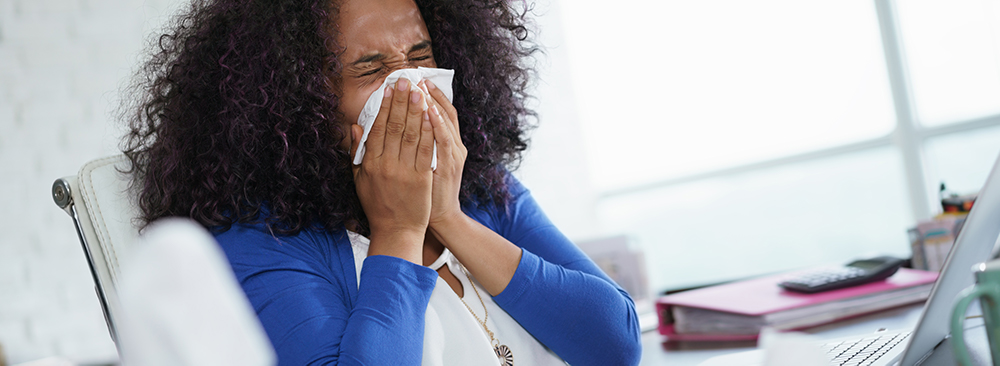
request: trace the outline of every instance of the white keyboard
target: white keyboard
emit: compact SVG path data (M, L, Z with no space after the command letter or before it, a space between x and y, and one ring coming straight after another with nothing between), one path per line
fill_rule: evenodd
M827 353L830 357L833 365L844 366L867 366L871 365L887 354L889 351L898 346L910 336L911 332L901 332L874 336L853 340L846 340L835 342L826 343L821 346Z

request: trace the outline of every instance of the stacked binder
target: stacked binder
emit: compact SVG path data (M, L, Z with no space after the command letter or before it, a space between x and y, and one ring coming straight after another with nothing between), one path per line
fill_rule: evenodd
M693 290L661 297L657 301L656 307L660 322L658 330L671 340L716 341L756 339L761 329L767 327L783 330L801 329L926 300L938 275L934 272L901 268L892 276L884 280L853 287L812 294L790 292L779 287L778 283L806 272L792 272Z

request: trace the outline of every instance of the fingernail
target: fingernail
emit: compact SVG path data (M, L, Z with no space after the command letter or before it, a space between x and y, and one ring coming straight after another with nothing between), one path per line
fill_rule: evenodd
M429 121L429 115L427 111L425 110L423 113L423 120L425 121Z
M425 85L430 89L436 89L436 87L433 82L432 82L429 80L425 80Z
M431 108L434 113L439 117L441 116L441 115L436 106L437 105L432 105Z
M421 96L422 93L418 91L411 91L411 103L415 104L420 102Z
M400 78L399 80L398 78L396 85L396 89L400 91L404 91L409 89L409 82L408 80L404 78Z
M392 96L392 92L393 90L391 86L386 86L384 93L384 98L389 98Z

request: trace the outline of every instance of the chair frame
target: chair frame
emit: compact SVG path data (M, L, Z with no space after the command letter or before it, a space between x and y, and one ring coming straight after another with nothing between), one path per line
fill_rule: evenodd
M124 216L117 212L103 212L98 196L107 197L106 194L120 194L120 192L113 193L103 186L106 182L95 180L93 173L99 169L113 168L119 171L120 163L128 163L123 154L91 161L82 167L78 175L65 177L55 180L51 189L52 198L57 206L62 209L71 217L95 285L95 289L109 333L120 353L119 337L115 314L118 308L116 284L117 256L114 252L112 236L108 231L108 221ZM93 188L97 188L104 193L96 193ZM132 217L125 216L130 221Z
M115 324L110 315L109 310L107 297L101 280L95 267L94 261L91 251L91 247L86 238L80 217L73 198L73 191L72 187L75 186L75 177L66 177L58 179L53 183L52 190L52 195L54 200L57 205L68 213L73 220L77 235L80 241L87 260L88 266L95 284L95 290L100 301L101 308L112 339L117 347L118 339Z

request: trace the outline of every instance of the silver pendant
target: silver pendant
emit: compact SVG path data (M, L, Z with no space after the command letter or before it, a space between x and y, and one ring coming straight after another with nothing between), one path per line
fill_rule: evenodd
M505 345L494 346L494 350L497 357L501 366L513 366L513 358L512 353L509 348Z

